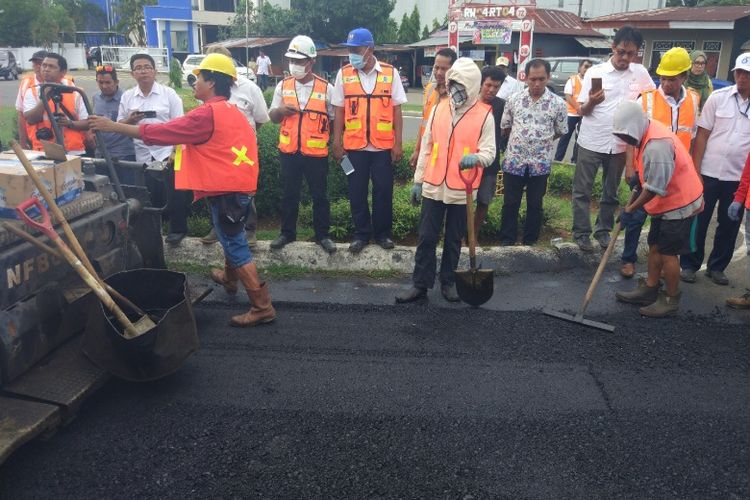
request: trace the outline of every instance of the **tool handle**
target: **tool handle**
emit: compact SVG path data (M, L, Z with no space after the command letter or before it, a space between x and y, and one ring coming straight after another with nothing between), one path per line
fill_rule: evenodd
M42 232L52 240L59 239L59 235L53 229L48 211L46 210L44 206L38 198L32 197L22 202L16 207L16 211L21 221L28 226ZM37 208L41 216L41 222L36 221L29 216L27 212L31 208Z
M473 175L465 177L462 170L459 164L459 176L464 183L467 194L472 194L473 190L473 184L477 177L480 169L481 168L476 166L471 169Z
M56 221L60 223L65 234L74 252L85 266L89 273L96 276L96 272L63 214L57 205L53 197L45 187L36 171L29 161L20 145L15 141L11 141L11 146L13 150L49 207L49 210Z
M466 194L467 225L468 230L468 234L467 236L469 247L470 267L472 271L476 270L476 248L474 224L473 195L472 190L468 190Z
M585 312L601 277L612 253L621 229L621 224L617 224L608 246L603 255L593 279L584 297L584 298L578 314L582 316Z

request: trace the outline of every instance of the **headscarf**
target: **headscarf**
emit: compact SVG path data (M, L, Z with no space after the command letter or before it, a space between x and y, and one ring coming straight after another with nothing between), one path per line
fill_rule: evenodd
M705 66L702 75L695 75L690 69L688 72L688 78L686 82L686 87L692 89L700 94L700 109L702 109L705 102L713 90L712 84L707 72L707 68ZM707 61L706 54L702 51L697 50L690 53L691 62L694 62L698 57L702 57Z
M446 80L447 86L451 86L448 82L455 82L462 85L467 95L467 99L459 108L468 108L474 105L478 99L481 85L481 72L476 64L472 59L466 57L462 57L457 59L446 73Z

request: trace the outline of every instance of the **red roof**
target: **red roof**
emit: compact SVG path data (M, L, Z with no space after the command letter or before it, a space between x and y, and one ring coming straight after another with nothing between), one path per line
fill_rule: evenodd
M611 27L618 27L625 23L642 28L669 28L669 22L713 21L724 22L732 22L750 15L750 6L713 6L709 7L673 7L651 10L646 10L612 14L591 19L587 21L589 25L602 28Z
M595 37L603 38L606 36L588 26L575 14L570 12L550 9L535 9L531 17L535 20L535 24L534 29L535 33L546 34L565 35Z

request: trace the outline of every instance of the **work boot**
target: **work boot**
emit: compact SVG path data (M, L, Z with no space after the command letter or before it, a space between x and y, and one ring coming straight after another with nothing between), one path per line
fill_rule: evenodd
M218 238L215 229L212 227L208 234L207 234L201 238L200 239L201 243L208 245L218 242Z
M653 303L657 300L660 288L660 284L649 288L645 279L640 278L635 289L628 292L617 292L616 297L617 301L633 304L646 306Z
M750 309L750 289L747 289L745 294L741 296L737 297L729 297L726 301L727 306L736 309Z
M248 243L249 248L255 250L257 247L257 238L255 230L248 230L250 229L246 230L246 236Z
M714 270L706 270L706 276L710 278L714 283L718 285L725 286L729 284L729 280L726 275L722 271Z
M241 267L236 269L237 274L239 278L246 290L251 303L251 308L247 313L231 317L230 325L238 327L251 327L265 323L269 323L275 320L276 316L275 310L272 303L266 282L260 283L256 267L252 262Z
M695 283L696 281L696 271L692 269L682 269L680 273L680 278L683 282L690 283Z
M224 270L215 268L211 270L210 277L216 283L223 286L227 294L233 295L237 293L238 288L237 284L238 278L236 271L226 263L225 264Z
M681 295L680 291L675 297L668 296L665 291L660 291L656 302L644 307L639 308L639 313L644 316L654 318L661 318L676 315L679 309L679 303Z
M634 277L636 273L635 267L634 263L627 262L622 265L620 269L620 274L623 278L630 279Z
M457 293L456 289L455 284L444 284L440 286L442 295L446 301L451 302L458 302L461 300Z
M415 286L413 286L408 289L396 295L395 299L396 303L409 303L414 302L423 298L427 296L427 289Z

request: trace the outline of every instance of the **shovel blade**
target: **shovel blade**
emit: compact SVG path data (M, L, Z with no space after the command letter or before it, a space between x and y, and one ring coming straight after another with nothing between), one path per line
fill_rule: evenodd
M456 284L457 292L462 301L474 307L477 307L485 303L492 297L494 289L494 270L488 269L470 269L468 270L455 272Z

